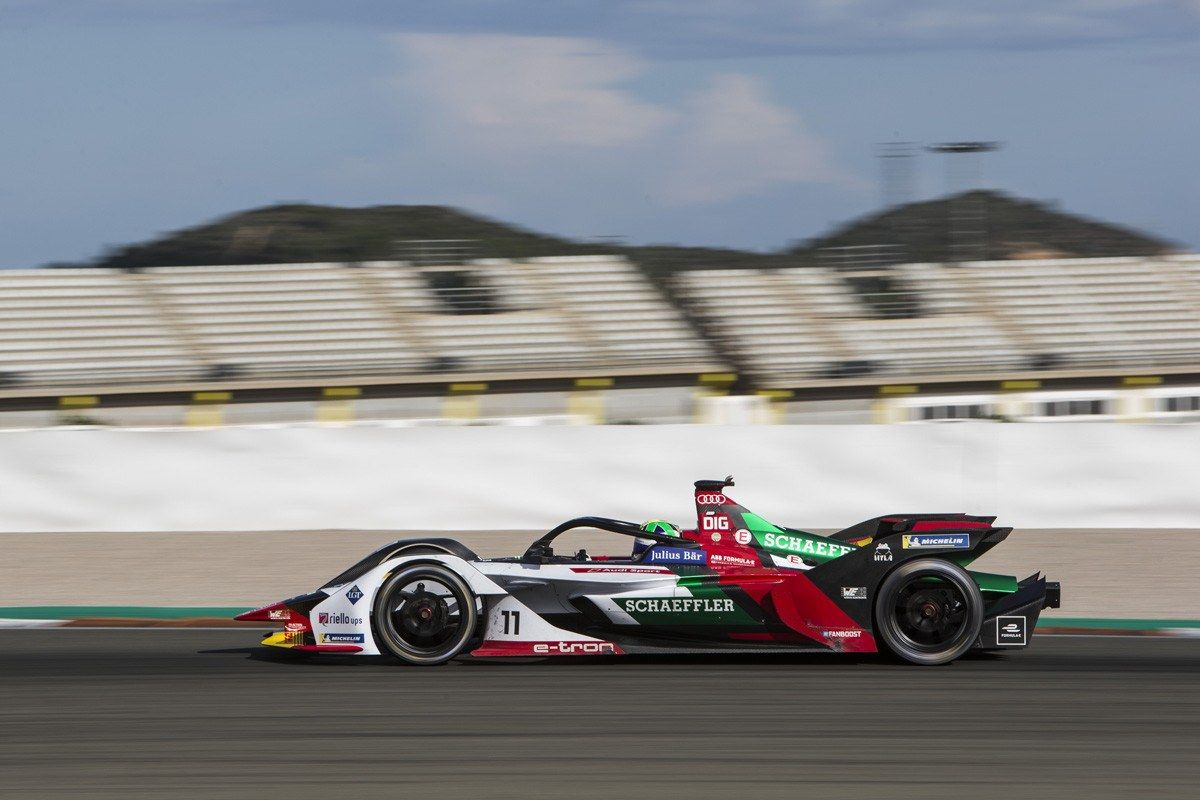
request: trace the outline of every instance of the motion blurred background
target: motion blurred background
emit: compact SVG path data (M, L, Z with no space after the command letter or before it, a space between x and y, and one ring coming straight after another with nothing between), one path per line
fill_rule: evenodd
M324 4L69 4L0 6L8 146L0 152L0 421L1 529L16 532L538 529L593 502L634 518L690 514L684 489L697 477L735 472L775 517L832 529L886 507L958 508L1038 529L1200 528L1196 421L1200 419L1200 258L1195 5L1184 3L957 4L616 4L604 9L536 3L463 3L415 12L373 2L339 14ZM19 602L84 601L78 588L24 567L12 570ZM1075 586L1061 614L1145 617ZM269 590L233 576L220 606L266 600ZM1154 616L1187 617L1179 589L1153 608ZM172 599L124 587L118 592L161 604ZM326 546L314 564L360 545ZM538 487L515 502L511 484Z
M274 4L5 3L0 12L7 145L0 154L0 426L221 424L386 419L422 424L727 422L860 423L958 419L1187 421L1200 413L1200 281L1196 131L1196 8L1189 2L1071 2L1050 4L898 3L616 3L594 8L550 3L454 3L418 10L367 2L343 12L317 2Z
M994 513L1020 529L989 565L1023 575L1040 568L1063 583L1063 605L1043 625L1174 637L1200 629L1200 547L1200 203L1198 10L1187 0L984 2L465 2L461 3L0 2L0 524L6 625L137 624L207 620L311 588L363 552L409 531L452 530L485 556L518 551L535 531L578 513L689 519L691 480L736 474L741 500L773 520L823 530L894 510Z

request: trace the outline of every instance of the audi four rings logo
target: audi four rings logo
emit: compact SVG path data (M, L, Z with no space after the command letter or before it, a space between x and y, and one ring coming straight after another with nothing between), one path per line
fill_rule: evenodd
M721 505L726 503L727 499L723 494L717 493L711 493L707 494L698 494L696 498L699 505Z

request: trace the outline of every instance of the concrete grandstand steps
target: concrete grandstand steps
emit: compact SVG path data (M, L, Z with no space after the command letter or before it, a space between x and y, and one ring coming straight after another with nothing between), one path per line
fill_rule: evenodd
M1059 260L1036 262L983 262L964 266L987 291L992 304L1020 326L1041 353L1054 353L1066 367L1073 363L1128 363L1127 353L1136 352L1147 365L1178 362L1187 351L1200 355L1200 332L1196 308L1182 285L1183 280L1163 268L1166 259L1113 259Z
M459 375L596 376L729 372L731 359L761 387L789 387L850 376L901 382L911 377L1023 372L1042 359L1064 370L1200 365L1200 257L1173 257L894 265L885 272L847 274L822 267L769 270L709 270L678 274L666 281L688 315L671 305L635 266L620 257L606 256L477 261L424 268L398 261L152 268L133 273L101 269L0 272L0 379L22 387L203 381L209 374L235 374L238 379L371 376L452 381ZM888 317L886 298L866 304L846 281L878 274L916 299L920 316Z
M46 270L0 274L0 372L15 373L31 383L56 383L93 375L105 380L186 379L200 377L204 366L176 335L138 285L127 273L111 270Z
M343 375L446 376L494 371L524 375L617 375L623 371L681 373L727 369L708 346L633 265L620 258L603 256L476 262L425 271L403 262L328 263L148 268L134 273L96 269L0 273L0 375L23 386L198 380L221 371L241 379ZM438 269L469 275L473 282L448 297L438 288Z
M1020 366L1028 355L983 315L966 313L973 309L972 294L957 286L952 292L943 286L937 299L939 311L958 311L919 318L878 319L850 290L840 273L813 267L770 271L709 271L680 276L677 280L684 298L720 332L734 340L733 348L747 364L773 384L780 385L818 379L846 364L859 364L882 376L915 371L964 372L977 370L981 359L1006 367Z

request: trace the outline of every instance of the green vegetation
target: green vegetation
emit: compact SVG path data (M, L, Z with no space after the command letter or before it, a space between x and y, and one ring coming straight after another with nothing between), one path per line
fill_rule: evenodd
M1169 252L1170 244L1130 230L1055 211L1044 204L981 191L893 208L853 221L827 235L772 253L665 245L625 247L610 242L590 243L537 233L460 210L437 206L384 206L348 208L302 204L284 204L245 211L153 240L114 249L89 266L129 269L163 266L409 260L421 263L459 263L464 259L615 253L627 256L662 288L670 275L683 270L802 267L820 264L836 269L851 267L876 270L868 275L846 276L847 285L880 317L908 317L920 314L919 302L885 271L889 264L904 261L952 261L952 213L961 222L964 209L969 210L976 251L987 258L1133 256ZM465 278L448 273L432 277L438 290L456 297Z
M905 260L915 262L939 262L953 260L951 233L952 214L959 213L969 217L962 225L978 232L975 237L984 258L994 260L1021 258L1153 256L1173 250L1169 243L1133 230L1057 211L1051 205L988 191L975 192L900 206L859 218L824 236L811 240L791 249L791 254L806 255L824 248L867 246L889 243L897 246Z
M94 266L130 269L159 266L365 261L404 258L403 243L415 240L469 240L473 257L527 257L595 252L596 248L554 237L537 234L454 209L436 206L386 206L350 208L301 204L269 206L231 215L210 223L176 232L152 241L119 248L99 259Z
M458 241L471 258L518 258L589 253L622 253L656 276L689 269L736 268L766 269L829 263L822 253L829 248L885 247L892 260L943 261L951 259L950 217L953 203L966 200L980 210L987 257L1000 259L1037 256L1086 257L1148 255L1170 251L1169 243L1127 229L1055 211L1047 205L991 192L974 193L905 205L860 218L828 234L774 253L664 245L625 247L607 243L588 243L533 232L456 209L437 206L383 206L352 208L299 204L284 204L245 211L153 240L114 249L91 266L132 269L157 266L381 260L412 257L426 241Z

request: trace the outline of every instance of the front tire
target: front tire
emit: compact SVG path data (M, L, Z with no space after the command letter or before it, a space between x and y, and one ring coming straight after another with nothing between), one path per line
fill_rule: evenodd
M423 563L403 567L388 577L378 593L374 609L374 630L381 648L406 663L424 666L442 664L460 654L474 634L478 620L477 598L463 579L451 570L439 564Z
M926 558L905 562L888 575L877 594L875 606L876 632L889 651L905 660L920 665L935 665L947 663L960 657L972 647L979 635L983 619L983 600L978 586L963 568L952 562L940 559Z

